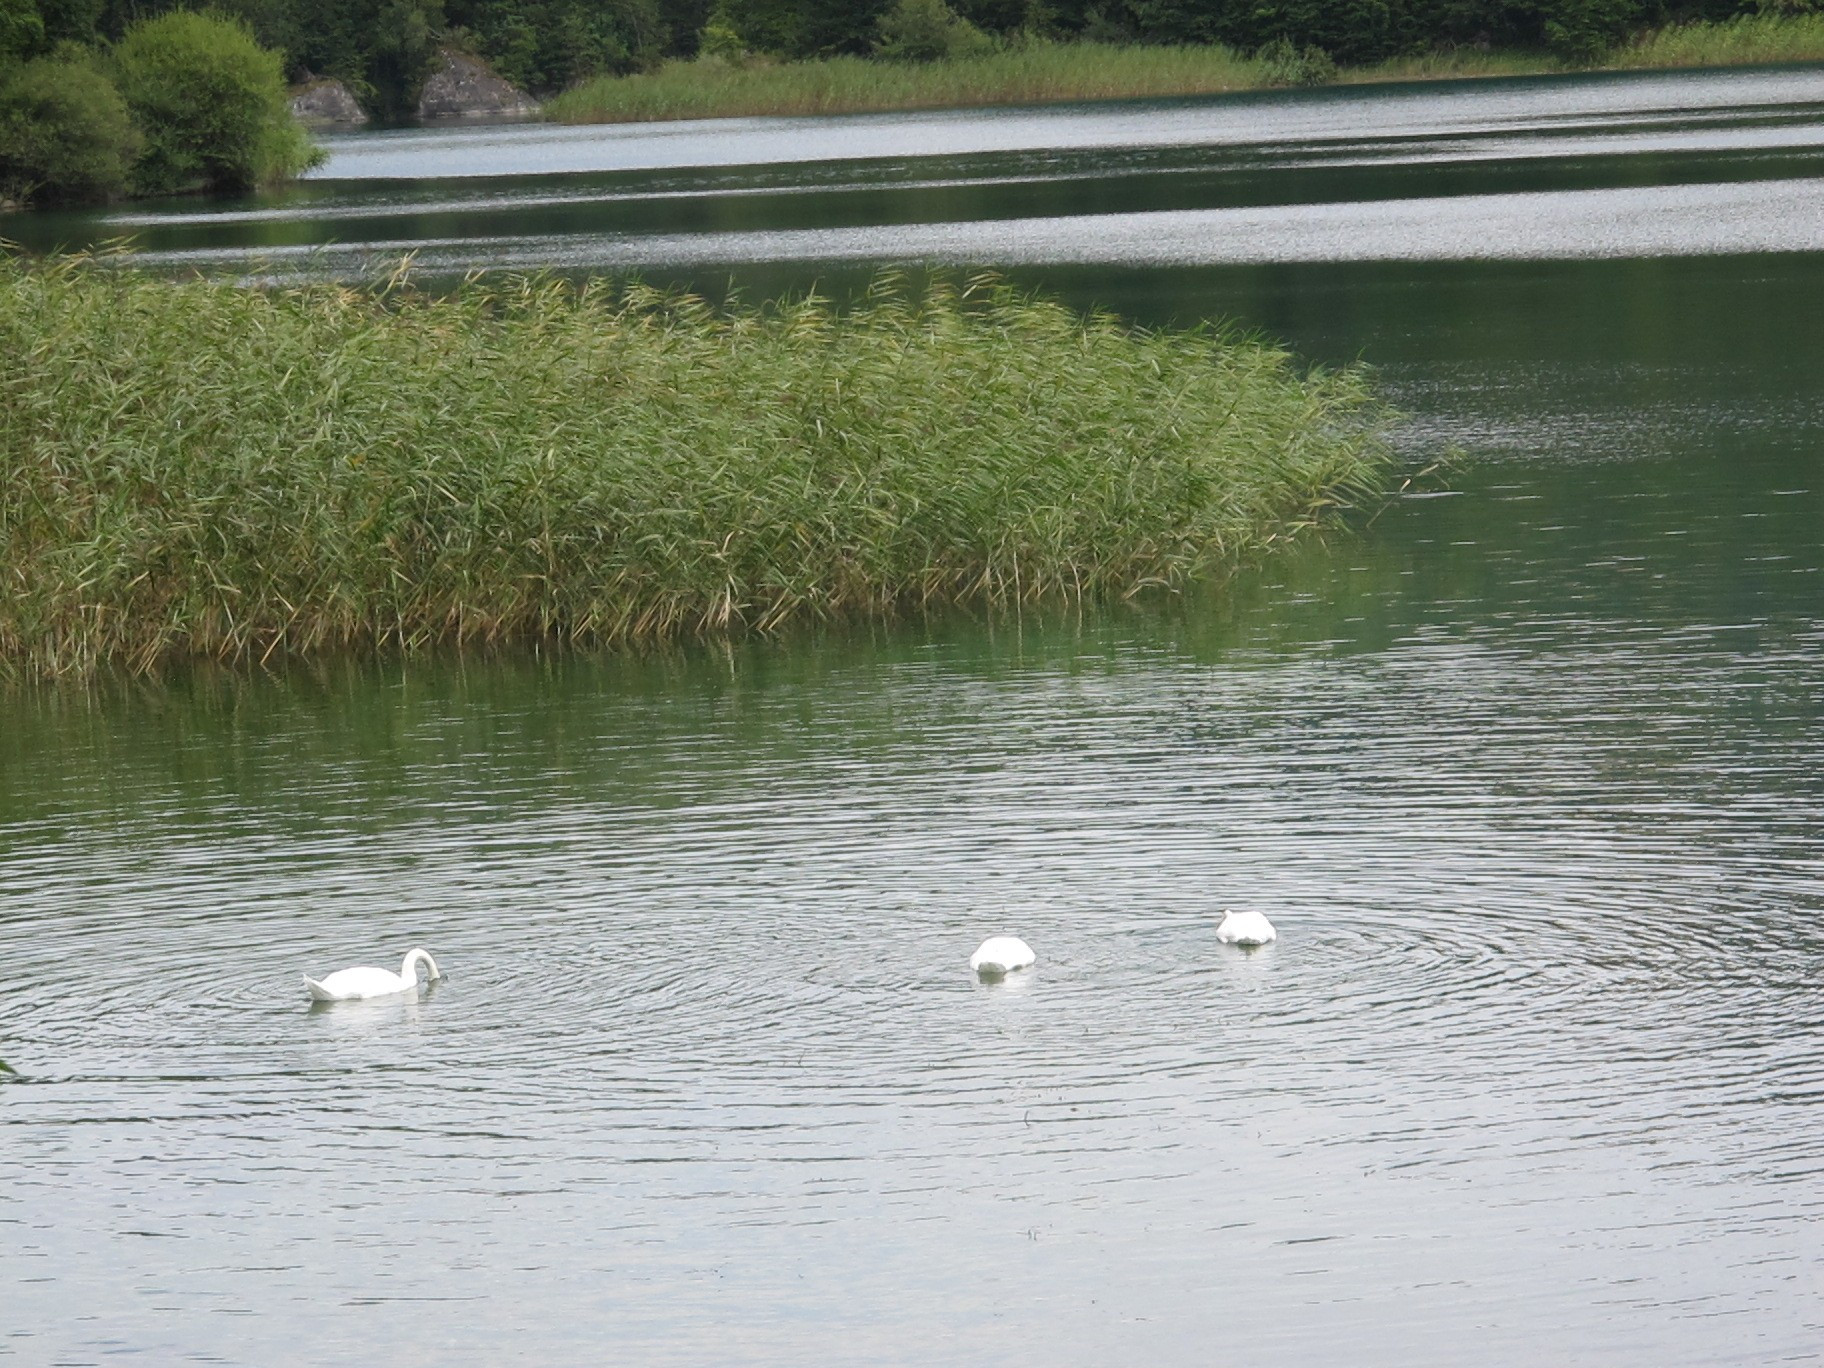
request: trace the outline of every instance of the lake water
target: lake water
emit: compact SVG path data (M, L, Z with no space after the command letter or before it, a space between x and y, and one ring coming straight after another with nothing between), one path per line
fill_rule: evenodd
M0 732L0 1054L19 1074L0 1083L0 1359L45 1362L743 1363L1765 1364L1824 1360L1824 75L1814 70L1387 88L981 114L609 129L395 133L337 140L324 176L282 199L0 220L0 235L46 245L138 232L150 263L280 277L361 271L411 248L432 274L499 262L572 271L627 267L704 290L853 289L879 262L977 264L1145 322L1237 317L1324 363L1363 357L1409 416L1400 433L1415 461L1460 447L1455 474L1219 590L1126 610L985 623L962 618L646 656L344 665L9 695ZM398 958L418 943L448 974L420 999L309 1009L298 974ZM1036 970L985 985L965 969L977 940L1005 929L1034 942ZM1267 911L1282 938L1252 954L1213 942L1224 905Z

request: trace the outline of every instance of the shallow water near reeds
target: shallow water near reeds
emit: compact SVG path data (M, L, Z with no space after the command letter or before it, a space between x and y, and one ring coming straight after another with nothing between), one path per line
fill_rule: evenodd
M1356 166L1145 140L1016 148L1024 178L976 184L969 151L920 158L911 120L897 185L805 190L872 165L827 161L672 173L668 200L606 199L594 172L522 185L477 151L472 180L425 186L328 180L288 202L154 212L153 252L242 251L264 233L458 244L452 265L487 255L586 269L608 214L646 215L626 238L714 234L752 251L670 272L705 289L846 288L867 261L787 253L749 231L857 232L1051 218L1094 243L1097 216L1245 209L1293 214L1265 258L1030 255L1017 278L1151 322L1236 316L1323 362L1365 357L1403 410L1415 460L1456 444L1465 464L1360 525L1186 601L983 624L962 618L636 657L349 664L8 696L0 736L0 1059L0 1267L10 1288L0 1350L22 1362L353 1362L633 1362L1766 1364L1824 1358L1824 333L1824 268L1802 205L1824 170L1820 77L1758 73L1461 88L1207 101L1211 121L1292 120L1307 140L1385 139ZM1535 251L1307 249L1300 204L1376 227L1403 204L1510 195L1618 196L1621 247L1562 220L1538 224ZM398 957L428 946L448 978L418 998L310 1010L297 974ZM1748 188L1781 205L1758 255L1737 253L1702 216L1640 207ZM1036 970L984 985L965 969L977 941L1005 929L1036 945ZM1228 904L1265 910L1282 939L1252 954L1215 944L1212 914ZM429 134L350 143L383 160ZM1429 161L1390 152L1407 117ZM1484 222L1527 225L1517 204L1483 203Z

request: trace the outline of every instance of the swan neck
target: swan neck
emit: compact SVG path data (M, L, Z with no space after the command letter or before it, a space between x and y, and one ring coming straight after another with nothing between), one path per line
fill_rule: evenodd
M401 977L409 983L417 983L416 966L420 961L426 966L429 980L434 981L440 977L436 964L428 952L420 948L415 948L407 953L402 964Z

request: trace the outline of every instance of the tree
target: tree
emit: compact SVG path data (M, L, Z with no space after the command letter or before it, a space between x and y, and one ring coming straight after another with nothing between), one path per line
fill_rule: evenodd
M259 45L243 22L178 10L130 27L112 53L112 65L123 96L146 141L133 177L141 193L242 190L296 173L310 163L314 151L290 114L279 54Z
M104 74L90 62L48 56L29 61L0 78L0 197L43 203L108 200L124 192L140 142L123 99Z

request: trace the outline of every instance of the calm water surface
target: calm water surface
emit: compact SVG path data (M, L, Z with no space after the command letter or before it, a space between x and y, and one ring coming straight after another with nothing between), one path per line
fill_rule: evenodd
M451 267L492 259L581 270L628 260L702 289L850 288L879 260L995 261L1071 299L1151 321L1237 316L1324 362L1365 357L1403 408L1414 460L1455 444L1468 458L1453 478L1211 594L1114 613L987 624L962 620L649 657L347 666L9 696L0 729L0 1053L19 1073L0 1085L0 1358L52 1362L401 1362L805 1363L1770 1364L1824 1356L1824 265L1817 243L1824 91L1812 72L1356 92L809 125L385 135L339 143L326 178L285 201L0 222L13 238L141 233L153 260L275 273L353 270L404 243ZM297 977L423 945L449 976L420 999L309 1009ZM980 937L1007 928L1039 947L1037 970L987 986L964 967ZM1212 914L1229 904L1266 910L1282 939L1254 954L1215 945Z

